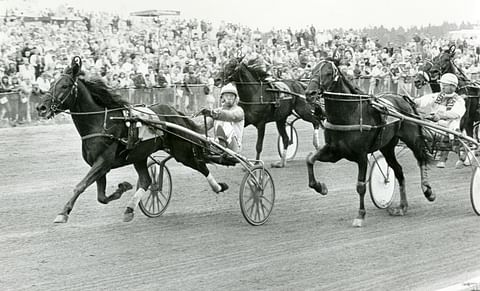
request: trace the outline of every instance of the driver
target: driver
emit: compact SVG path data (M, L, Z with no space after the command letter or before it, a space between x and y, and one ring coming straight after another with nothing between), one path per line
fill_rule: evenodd
M221 144L238 153L241 151L242 145L242 140L244 124L244 118L245 118L243 109L238 104L239 98L236 86L230 83L221 88L220 98L222 105L221 107L214 109L203 109L201 113L209 117L207 121L207 129L214 128L215 134Z
M440 92L425 95L415 100L419 113L427 116L427 118L449 129L459 131L460 124L460 120L466 111L464 99L455 92L458 85L458 79L453 73L447 73L442 75L439 81L441 88ZM442 151L440 154L440 159L437 166L444 169L448 154L448 151ZM456 165L458 167L462 164L459 160ZM451 136L450 140L454 138Z

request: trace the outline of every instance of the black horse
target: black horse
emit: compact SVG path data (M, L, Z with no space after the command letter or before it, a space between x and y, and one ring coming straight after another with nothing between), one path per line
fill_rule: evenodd
M419 67L417 72L414 77L414 84L417 89L420 89L426 85L429 84L430 87L432 92L440 92L440 84L438 83L439 77L438 73L432 74L435 72L432 72L433 62L429 60L424 60L424 64ZM437 59L435 58L432 60L434 61Z
M111 196L106 196L106 174L112 169L133 164L138 175L137 191L129 202L124 214L124 221L130 221L133 217L133 212L139 201L151 184L151 180L147 167L147 160L149 155L159 150L165 150L179 162L202 173L207 179L214 192L220 192L225 190L229 187L223 183L217 183L207 168L203 151L200 143L191 143L192 137L187 137L190 141L184 140L185 134L180 131L173 130L165 131L153 131L155 137L138 142L134 147L127 147L128 129L125 122L111 118L123 118L125 106L129 104L118 95L112 94L102 81L89 81L79 78L82 60L78 57L74 57L71 66L52 85L45 99L37 108L39 115L45 118L50 118L62 111L69 110L76 128L82 139L82 154L84 159L91 167L88 173L73 190L73 196L58 215L54 222L65 223L79 195L95 181L97 185L97 200L101 203L106 204L121 197L124 192L133 187L126 182L120 184L118 189ZM150 107L152 116L158 116L158 119L178 124L192 130L199 131L198 126L173 108L166 105L157 105Z
M464 130L468 136L473 137L474 123L480 121L479 103L480 93L480 84L472 81L454 64L455 46L453 45L439 54L433 61L433 65L430 71L432 75L442 75L446 73L453 73L458 77L459 83L456 93L465 97L465 103L466 111L460 122L460 130ZM440 92L440 87L437 91L433 92Z
M358 164L357 191L360 197L360 204L358 216L353 221L354 226L362 227L366 212L364 206L364 197L366 190L366 178L368 159L367 154L380 149L389 166L393 169L399 184L401 198L399 207L388 209L392 215L404 215L408 207L403 170L395 156L395 147L400 139L412 150L421 170L422 188L425 197L430 201L434 201L435 195L428 181L428 163L432 160L420 125L409 121L396 120L391 122L371 104L380 104L407 115L412 115L416 113L411 103L403 97L392 94L386 94L378 98L367 95L348 81L337 67L338 62L332 59L320 61L313 69L312 76L306 91L307 101L312 102L317 101L323 97L325 104L326 119L325 124L325 145L315 153L308 156L306 161L308 170L309 186L324 195L328 192L325 184L317 181L314 174L314 163L318 161L335 163L341 159L345 158Z
M286 150L289 144L289 139L286 130L286 119L295 111L301 119L311 123L314 128L313 143L315 148L319 148L319 131L323 117L321 106L315 106L308 103L304 96L306 85L297 80L282 80L278 82L270 81L265 80L265 73L246 64L241 60L244 58L231 58L218 73L215 77L215 85L218 86L232 82L236 85L239 95L239 104L243 109L245 113L245 126L252 125L257 128L256 159L259 160L262 150L266 124L274 121L283 142L284 150L280 161L272 164L273 167L286 167Z

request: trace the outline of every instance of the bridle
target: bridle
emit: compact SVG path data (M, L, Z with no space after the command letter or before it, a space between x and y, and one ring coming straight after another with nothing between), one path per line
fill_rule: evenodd
M322 60L316 65L317 69L312 72L312 76L307 87L309 89L311 84L316 84L317 88L317 89L312 91L310 92L312 93L308 95L314 95L315 99L315 102L318 102L320 97L322 97L324 92L327 91L331 91L331 89L335 82L338 81L339 77L340 77L340 73L333 61L327 60ZM333 80L327 88L321 79L321 72L322 68L327 64L331 64L333 71Z
M426 85L427 84L435 83L438 81L436 80L432 80L431 74L429 73L432 69L434 66L434 64L429 60L425 60L425 64L423 66L425 69L427 64L428 66L429 64L429 69L427 70L423 69L418 71L417 74L418 75L422 76L420 87L422 87Z
M78 77L72 77L71 75L67 74L62 74L61 77L56 80L52 86L50 91L46 93L46 96L50 96L51 98L50 110L55 113L59 111L59 108L61 111L61 106L65 104L68 99L72 96L73 96L73 104L76 102L78 94ZM72 87L70 91L66 91L60 96L55 98L56 94L56 88L59 82L59 81L63 79L62 77L66 77L70 79L72 83ZM51 91L52 93L49 92Z

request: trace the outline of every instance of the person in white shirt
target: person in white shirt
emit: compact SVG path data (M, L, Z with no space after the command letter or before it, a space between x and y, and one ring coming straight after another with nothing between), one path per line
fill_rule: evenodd
M241 151L242 145L242 141L245 118L243 109L238 105L239 97L236 87L231 82L222 88L220 96L222 104L221 108L211 109L206 108L202 110L202 114L210 117L207 121L207 129L214 128L216 138L226 147L238 153Z
M424 96L415 100L419 113L427 116L427 118L449 129L459 131L460 121L466 110L464 99L455 92L458 85L458 79L454 74L446 73L440 77L441 92L424 95ZM441 168L445 167L445 163L449 152L442 151L440 156L440 160L437 165L437 167ZM457 166L461 165L459 160ZM450 137L451 140L454 137Z

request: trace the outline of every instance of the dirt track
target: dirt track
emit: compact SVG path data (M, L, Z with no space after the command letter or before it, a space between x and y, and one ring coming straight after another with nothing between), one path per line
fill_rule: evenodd
M172 161L167 164L172 171L174 191L172 202L163 217L148 219L139 212L131 223L122 223L123 209L132 192L127 192L123 198L106 206L96 202L96 187L91 187L80 197L67 224L57 225L51 223L71 194L74 186L89 169L81 158L80 140L72 124L61 125L0 129L0 184L0 290L61 290L107 290L243 290L266 289L301 290L308 289L333 290L429 290L454 284L480 274L480 219L472 211L469 198L470 169L453 170L453 158L444 170L432 169L431 180L437 194L437 201L431 205L420 192L418 170L410 153L400 159L406 173L410 208L406 217L390 217L384 210L378 210L368 199L366 225L362 230L350 226L357 212L358 198L355 189L356 165L345 161L316 166L317 177L322 175L329 188L329 194L323 198L308 188L304 157L312 149L310 125L299 122L297 126L301 143L297 158L285 169L272 169L277 195L273 214L263 227L251 227L243 220L238 203L238 191L243 173L239 168L210 167L218 181L226 181L231 188L224 195L215 196L201 175L183 167ZM112 171L108 177L108 192L112 192L117 183L126 180L133 184L136 176L132 167ZM263 159L269 163L276 159L276 133L272 125L268 128ZM253 156L255 131L247 127L245 134L245 155Z

